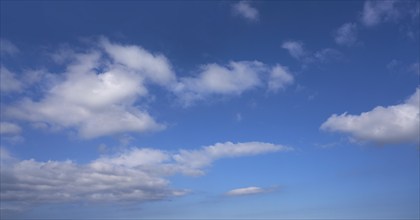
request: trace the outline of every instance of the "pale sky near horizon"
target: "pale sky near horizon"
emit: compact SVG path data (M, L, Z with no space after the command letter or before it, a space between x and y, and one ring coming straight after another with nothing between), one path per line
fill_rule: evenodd
M83 219L90 218L189 219L193 218L256 219L274 218L279 219L416 219L420 217L419 79L420 75L419 64L419 1L73 1L1 1L0 21L1 81L0 119L1 151L1 219L51 218Z

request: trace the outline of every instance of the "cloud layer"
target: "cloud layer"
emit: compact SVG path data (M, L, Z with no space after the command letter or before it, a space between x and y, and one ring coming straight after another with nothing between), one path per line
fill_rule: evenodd
M353 138L359 141L363 141L374 142L380 144L407 143L419 142L419 108L420 90L418 87L414 94L402 104L385 107L379 106L370 111L362 113L359 115L350 115L346 113L339 115L334 114L321 125L321 129L332 132L339 132L348 134Z
M250 142L240 143L224 142L194 150L181 150L177 152L171 152L148 148L133 148L119 154L101 157L86 164L79 164L73 161L54 161L40 162L32 159L28 160L19 160L13 157L2 148L1 157L2 164L1 169L1 200L5 203L23 203L28 204L50 202L64 202L77 200L106 202L119 201L145 201L165 199L169 197L185 195L188 191L184 189L171 189L168 177L175 174L192 175L201 175L205 173L204 168L208 167L216 160L226 158L248 156L292 150L292 148L263 142Z

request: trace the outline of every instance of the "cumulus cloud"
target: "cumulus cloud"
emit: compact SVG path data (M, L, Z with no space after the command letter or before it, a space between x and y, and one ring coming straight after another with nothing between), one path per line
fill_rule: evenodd
M196 150L181 150L175 153L149 148L133 148L115 155L103 156L86 164L79 164L71 160L61 161L51 161L41 162L33 159L27 160L19 160L2 149L1 159L2 163L1 170L1 200L6 204L20 202L25 203L62 202L81 200L106 202L113 201L134 201L138 202L164 199L170 197L186 195L189 190L181 189L171 189L168 177L177 174L191 175L204 174L202 169L219 159L255 155L290 150L291 148L268 143L257 142L237 143L225 142L227 143L219 143Z
M16 79L16 74L13 73L3 66L1 66L0 69L0 91L3 93L16 92L21 91L23 85L22 84L19 80Z
M8 122L0 122L0 134L19 134L21 131L21 127L16 124Z
M357 41L357 25L354 23L346 23L344 24L338 28L334 34L334 39L337 44L341 45L350 46L354 45Z
M70 63L66 65L66 71L60 75L62 79L52 84L40 101L35 101L27 97L15 104L5 108L5 114L9 117L36 122L42 122L58 127L75 128L81 137L90 138L122 132L142 132L159 130L165 127L158 123L144 110L134 104L136 100L147 95L148 91L144 82L148 80L159 83L164 83L167 68L154 66L161 66L164 58L160 56L155 57L147 52L133 46L128 48L128 54L140 64L134 68L130 62L120 63L120 56L127 56L122 51L124 47L106 41L105 46L112 49L111 60L104 60L104 54L99 51L92 51L84 53L73 53L69 54ZM152 71L156 69L156 79L150 76ZM157 77L162 73L164 77ZM142 56L146 57L143 61Z
M101 39L101 44L105 50L113 59L117 64L121 64L125 66L130 69L137 71L146 79L153 81L155 83L163 85L168 85L175 81L176 76L172 69L171 65L168 60L164 55L160 54L153 54L143 48L139 46L114 44L105 38Z
M12 55L12 56L17 54L18 52L19 54L19 49L11 42L9 40L0 38L0 53L2 56L5 55Z
M178 101L187 106L196 101L215 96L231 96L240 95L244 92L268 84L271 91L282 89L293 83L293 77L287 69L278 64L273 67L258 61L232 61L226 65L222 65L215 63L202 65L196 75L178 78L169 61L163 54L149 52L141 46L116 43L102 37L98 41L90 42L91 46L84 49L73 50L68 47L60 49L51 55L51 59L57 62L63 71L58 73L50 73L46 70L27 71L18 78L5 67L1 66L1 90L7 92L33 89L37 91L36 97L31 97L31 93L25 93L13 103L8 103L3 112L7 120L22 120L56 129L73 129L81 138L94 138L117 133L158 131L164 129L165 125L156 121L148 110L147 102L155 96L149 92L150 85L156 85L174 95Z
M289 72L279 73L280 64L274 67L271 67L259 61L231 61L228 65L224 66L217 64L211 64L203 65L198 75L193 77L187 77L181 78L175 90L176 94L181 98L183 102L187 105L196 100L202 99L212 95L239 95L248 90L253 89L262 85L263 77L271 72L269 82L273 81L271 89L277 89L293 83L293 77ZM278 88L273 88L277 86Z
M332 132L339 132L348 134L353 138L359 141L366 141L381 144L406 143L419 142L419 108L420 90L418 87L414 94L402 104L385 107L379 106L370 111L362 113L359 115L350 115L346 113L339 115L334 114L330 117L321 125L321 129Z
M226 195L231 196L241 196L250 195L259 194L267 192L267 190L259 187L251 186L252 187L240 188L231 190L226 193Z
M392 0L385 0L381 1L366 1L364 4L362 15L362 23L366 26L374 26L379 24L383 22L396 20L400 14L400 13L396 6L397 2L398 1Z
M234 14L238 16L240 16L250 21L258 21L259 17L259 13L257 9L251 6L249 1L240 1L232 5L232 9Z

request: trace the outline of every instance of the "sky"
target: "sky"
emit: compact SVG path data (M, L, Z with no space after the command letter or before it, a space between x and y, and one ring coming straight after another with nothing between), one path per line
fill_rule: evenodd
M1 219L70 219L113 218L162 219L315 219L416 219L420 218L419 69L420 5L418 1L360 1L1 1L0 37L1 65L0 77L1 193Z

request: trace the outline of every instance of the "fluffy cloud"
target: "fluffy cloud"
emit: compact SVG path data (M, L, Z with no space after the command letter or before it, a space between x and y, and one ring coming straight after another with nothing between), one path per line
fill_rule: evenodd
M240 188L231 190L226 193L226 195L231 196L241 196L250 195L259 194L267 192L267 190L259 187L257 187L251 186L253 187Z
M113 59L115 63L123 65L128 68L139 72L144 78L149 80L155 83L163 85L168 85L174 82L176 78L175 74L172 70L171 65L166 57L160 54L153 54L139 46L129 45L122 45L110 43L107 39L103 38L101 41L101 45L103 46L105 50Z
M183 189L179 190L170 188L168 177L177 174L191 175L204 174L202 169L218 159L253 155L290 150L291 148L273 144L257 142L237 143L225 142L195 150L181 150L175 153L146 148L134 148L116 155L108 156L103 156L86 164L79 164L69 160L65 161L53 161L41 162L33 160L18 160L2 149L1 183L2 187L1 194L1 200L6 204L16 202L30 203L55 202L62 202L79 200L90 201L134 201L138 202L163 199L169 197L185 195L188 191ZM196 169L194 173L188 172L187 168ZM201 157L206 162L201 162Z
M6 108L5 114L11 117L34 122L41 122L60 127L67 127L76 128L80 136L85 138L89 138L121 132L135 131L140 132L150 131L162 129L163 126L155 122L153 118L146 112L140 110L133 104L136 99L147 94L147 90L143 83L144 78L142 74L125 66L119 65L113 63L109 64L101 59L101 53L97 51L95 52L76 54L72 57L72 62L66 66L66 72L62 74L63 79L53 85L40 101L34 101L28 98L22 100L17 104ZM101 66L106 66L101 71L99 70Z
M19 80L16 79L16 75L8 70L6 67L2 66L0 68L0 90L2 93L15 92L21 91L23 85L22 84Z
M357 25L354 23L346 23L337 29L334 35L334 39L337 44L341 45L350 46L355 44L357 40Z
M272 84L271 89L277 90L281 87L285 87L293 82L293 76L288 72L281 73L279 64L272 68L262 62L256 61L240 61L236 62L232 61L226 66L222 66L218 64L210 64L202 66L200 72L197 76L181 78L175 90L178 95L183 101L187 105L193 101L202 99L211 95L239 95L244 92L255 88L262 85L262 81L263 77L271 72L271 77L267 80Z
M21 128L16 124L8 122L0 122L0 134L17 134L21 132Z
M397 19L400 13L396 6L397 1L393 0L385 0L381 1L365 1L364 6L362 14L362 23L367 26L374 26L383 22Z
M361 113L360 115L349 115L346 113L339 115L334 114L321 125L322 130L345 133L351 135L351 137L359 141L364 141L373 142L381 144L404 143L417 142L419 141L419 108L420 90L418 87L415 93L408 99L404 103L397 105L385 107L379 106L368 112Z
M249 1L239 1L232 6L232 9L234 14L242 17L250 21L258 21L259 17L259 13L257 9L251 6Z
M140 46L119 44L102 37L92 45L84 50L73 50L69 48L61 48L50 57L65 70L59 73L48 73L48 70L28 71L18 79L9 70L2 66L1 71L1 90L6 92L36 89L36 97L31 97L32 93L24 93L25 97L21 97L15 102L4 107L4 115L7 119L28 121L56 129L68 128L76 131L81 138L94 138L117 133L157 131L166 128L163 124L156 121L147 110L147 101L154 97L149 91L150 85L156 85L177 97L182 104L189 105L195 101L204 99L213 96L230 96L239 95L246 91L268 84L269 90L276 91L293 83L293 77L287 69L278 64L273 67L258 61L232 61L227 66L214 63L202 65L198 73L194 76L178 78L169 61L164 55L150 52Z

